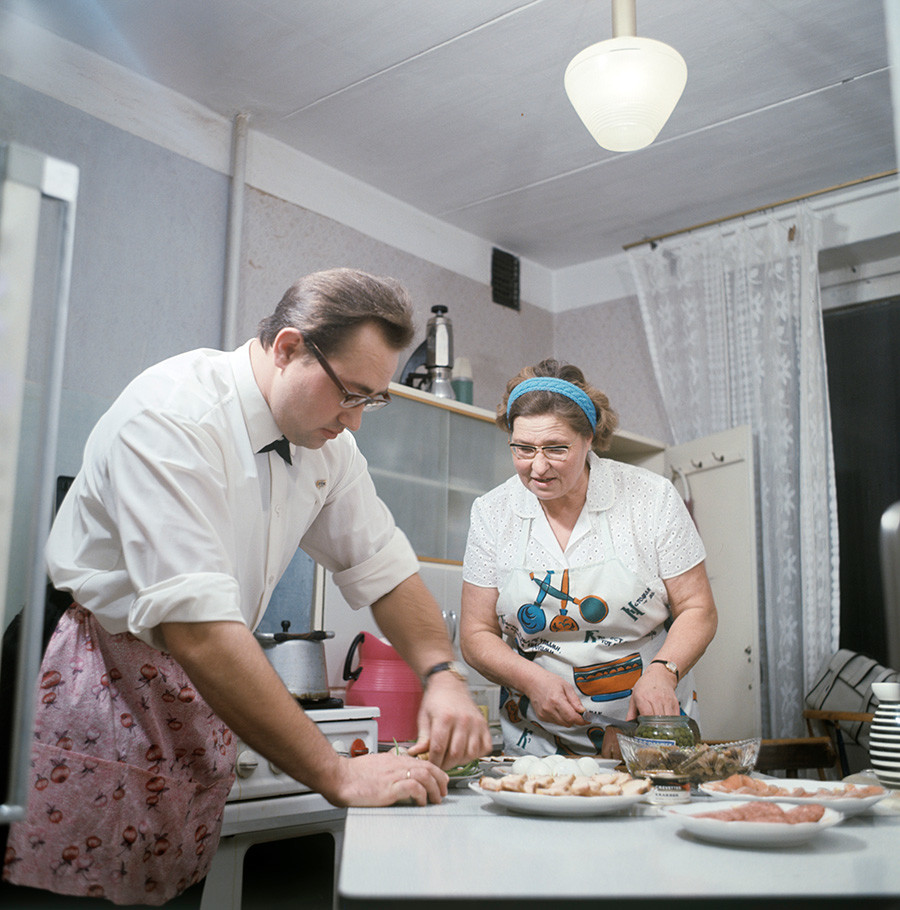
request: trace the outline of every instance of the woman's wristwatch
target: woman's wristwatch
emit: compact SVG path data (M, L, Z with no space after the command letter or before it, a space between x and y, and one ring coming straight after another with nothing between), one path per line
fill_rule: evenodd
M658 663L663 664L666 668L668 670L674 674L676 679L676 685L680 680L680 673L677 665L673 661L660 659L655 659L650 661L650 665Z

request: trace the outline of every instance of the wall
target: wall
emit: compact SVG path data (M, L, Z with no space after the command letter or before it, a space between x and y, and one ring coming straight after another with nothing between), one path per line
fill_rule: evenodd
M229 182L218 173L0 76L0 142L16 142L77 165L80 173L57 473L74 474L80 466L83 447L90 429L125 384L147 365L188 348L219 344L224 263L223 246ZM46 336L55 289L47 262L56 264L56 234L49 232L41 246L32 319L12 527L27 528L39 456L37 448L41 385L50 351ZM24 604L28 563L25 534L13 534L5 616L12 617ZM55 213L45 204L41 215L53 223Z
M147 365L193 346L216 346L220 336L228 182L224 176L0 76L0 142L14 142L76 164L80 173L64 386L64 421L60 473L70 473L77 468L88 429L128 381ZM35 321L27 374L33 383L42 374L46 348L41 344L39 315Z
M560 312L555 318L554 332L557 356L581 367L590 381L606 393L612 406L619 413L620 426L628 431L666 442L672 441L659 390L652 372L649 349L636 296L620 299Z
M393 247L338 222L252 188L247 191L245 203L243 259L241 274L241 309L237 325L239 338L253 334L259 319L270 312L288 286L301 275L323 268L351 266L378 274L393 276L404 284L413 299L418 333L414 346L425 338L425 326L432 305L444 304L453 323L455 355L470 357L475 378L474 404L493 410L507 378L539 352L542 357L553 351L553 314L523 301L519 312L493 304L488 286ZM399 373L411 349L401 359Z
M296 212L273 200L268 212L274 219L271 231L247 217L246 249L258 252L260 236L286 257L284 271L273 270L268 282L248 253L244 289L254 293L260 278L260 296L244 302L240 333L246 334L261 314L297 274L290 262L356 265L381 262L410 285L422 326L432 304L446 303L454 320L457 353L473 360L476 403L492 409L508 376L522 366L556 352L556 330L553 316L558 298L573 307L593 306L611 298L594 270L569 269L559 288L555 273L521 258L522 312L516 313L491 304L489 291L491 240L466 234L255 131L251 120L248 141L247 183L256 190L295 208ZM0 9L0 75L121 130L225 177L230 169L230 122L188 99ZM648 362L630 362L627 387L634 392L618 404L624 426L654 438L666 432L653 399L655 383ZM612 336L623 350L639 346L642 330L626 310L602 316L605 344ZM138 166L113 140L109 147L125 169ZM290 218L303 233L278 235L273 225ZM588 345L595 329L589 312L580 316ZM52 116L45 123L47 130L65 141L67 132L58 133ZM7 89L11 81L0 85L0 115ZM224 220L209 237L222 238ZM43 104L34 106L34 119L42 118ZM95 287L98 300L107 292L102 284ZM16 139L16 129L9 127L4 137ZM386 255L369 256L377 248ZM327 252L334 241L333 258Z

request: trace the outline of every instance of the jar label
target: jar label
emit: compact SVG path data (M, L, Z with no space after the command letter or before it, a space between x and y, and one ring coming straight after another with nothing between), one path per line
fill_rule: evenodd
M636 742L643 746L657 747L660 746L675 746L677 742L673 739L657 738L634 737Z

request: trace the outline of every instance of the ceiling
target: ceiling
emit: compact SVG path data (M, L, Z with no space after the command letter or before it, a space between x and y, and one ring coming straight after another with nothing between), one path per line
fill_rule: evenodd
M583 47L612 36L610 0L95 0L0 0L0 6L185 95L226 117L249 111L251 126L450 224L553 270L619 253L625 244L896 168L883 6L874 0L637 0L637 34L672 44L687 61L688 79L683 96L653 146L618 155L596 145L568 102L562 85L566 64Z

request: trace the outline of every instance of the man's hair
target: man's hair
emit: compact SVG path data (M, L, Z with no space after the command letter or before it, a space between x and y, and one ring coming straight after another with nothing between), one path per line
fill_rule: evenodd
M414 334L411 303L407 291L393 278L377 277L355 269L340 268L312 273L295 282L285 293L272 314L259 322L257 336L265 349L271 348L279 331L287 327L296 328L307 339L313 342L326 356L339 350L345 338L363 324L372 323L379 328L386 344L397 352L411 344Z

